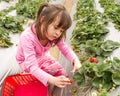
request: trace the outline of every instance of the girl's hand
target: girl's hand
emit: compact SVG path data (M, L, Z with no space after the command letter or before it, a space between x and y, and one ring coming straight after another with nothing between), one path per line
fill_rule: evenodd
M75 58L73 62L74 66L74 67L72 71L73 72L77 71L82 65L81 64L78 58L76 58L76 60Z
M55 77L53 76L49 78L48 82L53 85L58 86L56 87L62 88L66 87L66 86L71 84L71 80L68 78L64 76Z

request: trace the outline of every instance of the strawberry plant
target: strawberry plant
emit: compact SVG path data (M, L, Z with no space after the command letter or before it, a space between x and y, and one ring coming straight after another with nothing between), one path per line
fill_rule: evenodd
M8 47L12 45L14 44L10 41L9 33L8 30L7 30L4 28L0 27L0 46L3 47Z
M19 0L17 4L18 7L16 9L18 15L22 15L29 18L35 19L36 14L39 7L42 2L46 2L43 0Z
M35 18L35 16L37 12L37 8L39 8L39 6L42 2L46 2L43 0L18 0L18 4L17 2L16 6L10 6L10 7L0 11L0 47L8 47L14 44L11 42L11 38L10 38L9 34L14 33L19 33L23 31L24 30L23 28L23 24L25 24L28 19L28 18L25 17L34 18ZM17 16L8 16L7 14L13 10L16 10L17 12ZM0 0L0 1L4 1L8 2L12 0Z
M98 64L94 63L88 62L83 63L81 68L78 70L79 71L75 73L73 80L75 80L78 84L80 86L85 83L89 81L89 83L91 83L93 87L97 88L98 89L99 89L101 84L102 88L108 91L109 91L114 87L118 87L116 86L120 85L120 60L116 57L114 57L113 60L107 60L103 62L99 62Z
M120 3L119 2L117 3L116 4L115 0L99 0L99 1L101 5L104 9L105 10L104 14L106 14L111 20L115 25L116 29L120 30L120 13L119 15L120 11Z
M0 3L2 1L9 2L12 0L0 0Z
M79 57L79 58L82 63L82 67L75 73L74 78L75 81L80 88L84 86L84 89L82 90L86 89L87 86L84 84L89 84L97 90L97 95L100 96L109 96L108 92L110 92L120 85L120 75L118 74L120 71L119 65L120 61L118 58L114 58L113 60L106 60L106 58L110 57L113 51L118 48L120 47L120 44L111 40L104 40L106 36L109 31L106 27L111 17L116 19L113 22L117 21L118 23L116 23L119 28L119 9L114 7L119 7L119 4L116 5L118 6L110 5L113 3L108 4L109 2L107 1L115 1L113 0L101 0L104 2L105 1L105 7L107 4L109 5L108 10L109 8L109 12L106 11L107 9L107 7L106 7L105 12L107 12L107 14L101 13L96 10L94 5L94 0L78 0L76 9L77 11L75 15L76 25L76 26L72 34L71 43L73 48ZM96 65L96 62L92 62L95 60L90 60L90 57L94 57L98 59L99 61ZM103 90L98 86L102 85L102 88ZM115 16L114 14L116 14L116 18ZM117 11L113 10L116 9Z

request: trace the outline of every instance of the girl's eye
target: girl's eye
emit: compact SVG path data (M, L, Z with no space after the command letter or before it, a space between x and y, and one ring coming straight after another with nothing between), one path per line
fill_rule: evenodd
M63 33L65 31L62 30L59 32Z
M54 29L58 29L58 27L56 26L54 26Z
M58 26L54 26L54 29L58 30L60 28ZM60 33L63 33L65 31L62 29L60 29Z

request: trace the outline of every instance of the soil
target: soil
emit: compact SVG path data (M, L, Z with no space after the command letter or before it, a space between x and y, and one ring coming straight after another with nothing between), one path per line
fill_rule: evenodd
M67 63L64 59L60 54L60 52L58 48L57 47L56 45L54 48L53 46L50 50L51 55L58 61L60 61L60 62L64 67L66 70L66 72L69 68L70 71L71 67L72 66L67 66L70 65L65 63ZM69 85L68 87L64 89L56 88L53 93L53 96L71 96L70 92L69 92L71 88ZM65 0L64 5L69 13L70 14L71 13L74 1L75 0ZM65 68L65 66L68 68L68 69ZM67 37L69 38L69 34ZM67 39L67 38L66 37L66 39ZM60 60L60 58L61 58L61 59Z
M51 55L52 55L58 62L59 58L60 53L58 48L57 47L56 45L54 48L53 46L50 50ZM74 0L65 0L65 1L64 5L70 14L72 7Z

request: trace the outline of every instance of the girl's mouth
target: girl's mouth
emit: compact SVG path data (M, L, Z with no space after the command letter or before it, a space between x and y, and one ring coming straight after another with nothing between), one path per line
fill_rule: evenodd
M57 37L55 36L53 36L53 40L57 39Z

